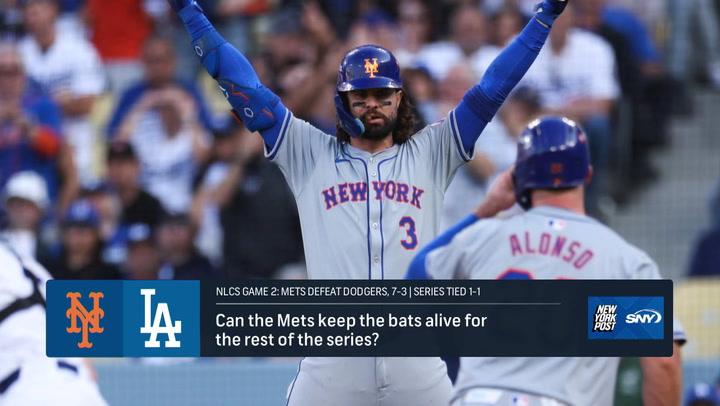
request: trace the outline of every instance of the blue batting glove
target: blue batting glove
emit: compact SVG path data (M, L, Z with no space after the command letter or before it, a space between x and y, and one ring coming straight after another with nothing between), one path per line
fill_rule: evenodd
M176 13L195 2L194 0L168 0L169 4Z
M544 0L536 6L536 11L535 18L541 23L547 27L551 27L556 18L560 15L568 4L568 0Z

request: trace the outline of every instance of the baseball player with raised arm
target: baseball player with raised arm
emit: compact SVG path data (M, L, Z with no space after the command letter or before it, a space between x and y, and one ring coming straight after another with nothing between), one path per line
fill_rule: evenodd
M45 283L50 277L49 273L33 259L21 257L12 250L6 242L0 240L0 406L22 405L27 406L65 405L72 406L95 406L106 405L92 377L92 373L83 360L52 358L46 357Z
M625 241L606 226L585 215L584 202L584 185L590 180L592 172L586 136L580 127L564 117L546 117L531 122L520 138L514 170L504 172L491 188L487 197L475 212L426 246L411 263L407 277L415 279L433 278L440 279L650 279L660 278L656 264L643 252ZM531 357L462 357L452 402L452 406L511 405L539 406L543 405L612 406L619 357ZM673 358L642 358L644 402L650 405L679 405L681 389L680 345L686 340L679 323L674 322L675 345ZM511 217L493 218L497 214L512 207L516 201L526 211Z
M258 131L263 138L267 157L279 165L295 197L299 211L309 278L317 279L401 279L416 250L436 235L444 192L457 168L472 157L475 141L510 92L532 63L546 40L552 23L565 7L567 0L544 0L535 15L519 35L496 59L480 82L467 92L464 98L445 120L426 127L413 135L413 111L404 93L396 59L388 50L372 44L349 50L340 64L335 99L339 127L336 136L328 135L292 115L275 94L262 85L247 59L217 33L198 5L193 0L169 0L190 34L194 49L209 73L217 80L235 115L252 131ZM443 362L438 358L306 358L300 364L297 375L288 391L288 405L445 405L450 396L450 385Z

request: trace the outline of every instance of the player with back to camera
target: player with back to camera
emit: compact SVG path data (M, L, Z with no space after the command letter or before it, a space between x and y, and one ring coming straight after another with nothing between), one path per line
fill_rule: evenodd
M437 234L444 193L457 168L472 158L475 141L510 92L531 65L546 40L552 23L565 7L567 0L544 0L535 15L512 43L498 56L481 81L468 91L464 98L445 120L428 126L413 135L414 120L411 107L404 93L396 59L387 49L373 45L364 45L348 51L340 65L335 98L338 128L336 137L324 133L294 116L271 91L261 84L248 60L218 34L193 0L169 0L190 34L194 50L209 73L217 80L235 115L249 130L259 132L264 140L266 156L279 165L296 199L300 217L308 274L311 279L401 279L416 250ZM447 405L451 388L444 363L438 358L331 358L310 357L301 361L296 377L288 390L288 405Z
M563 117L545 117L531 122L519 139L515 167L501 174L475 212L427 245L411 263L407 278L419 279L659 279L660 275L656 265L648 255L625 241L607 227L586 215L583 201L585 186L592 177L587 139L582 129L575 122ZM516 405L538 406L543 405L612 406L619 357L462 357L451 406ZM675 321L673 357L641 357L644 403L648 405L679 405L681 386L680 345L686 340L682 327ZM526 211L504 218L491 218L512 207L516 202ZM558 245L560 251L552 254Z
M47 358L46 353L46 338L45 283L51 277L45 269L31 258L22 257L15 253L4 240L0 240L0 406L45 406L49 405L70 406L99 406L106 405L92 377L93 373L90 366L80 359L60 358Z

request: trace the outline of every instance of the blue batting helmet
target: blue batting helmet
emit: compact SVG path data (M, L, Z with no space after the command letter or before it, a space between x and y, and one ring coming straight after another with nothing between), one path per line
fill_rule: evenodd
M375 45L364 45L353 49L346 54L339 67L335 99L336 109L341 127L352 136L360 136L364 131L364 127L361 121L353 116L348 109L340 93L355 90L381 88L402 89L402 82L400 76L400 69L396 59L392 53L385 48Z
M584 184L590 172L590 156L587 138L583 130L573 121L565 117L549 116L531 122L522 134L518 142L517 156L513 176L516 200L524 209L529 209L531 205L530 192L534 189L565 189L579 186Z
M688 406L692 406L695 404L709 405L716 406L720 405L720 391L711 385L706 383L697 383L687 390L684 405Z

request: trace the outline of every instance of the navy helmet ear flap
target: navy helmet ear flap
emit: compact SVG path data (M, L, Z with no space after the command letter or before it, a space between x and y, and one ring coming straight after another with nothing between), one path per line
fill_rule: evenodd
M528 210L532 207L531 196L531 191L522 187L522 186L518 180L518 176L516 170L513 170L512 175L512 180L516 203L521 206L524 210Z
M365 128L361 120L353 116L348 110L342 94L336 93L334 100L336 111L339 121L340 127L352 137L357 137L364 133Z

